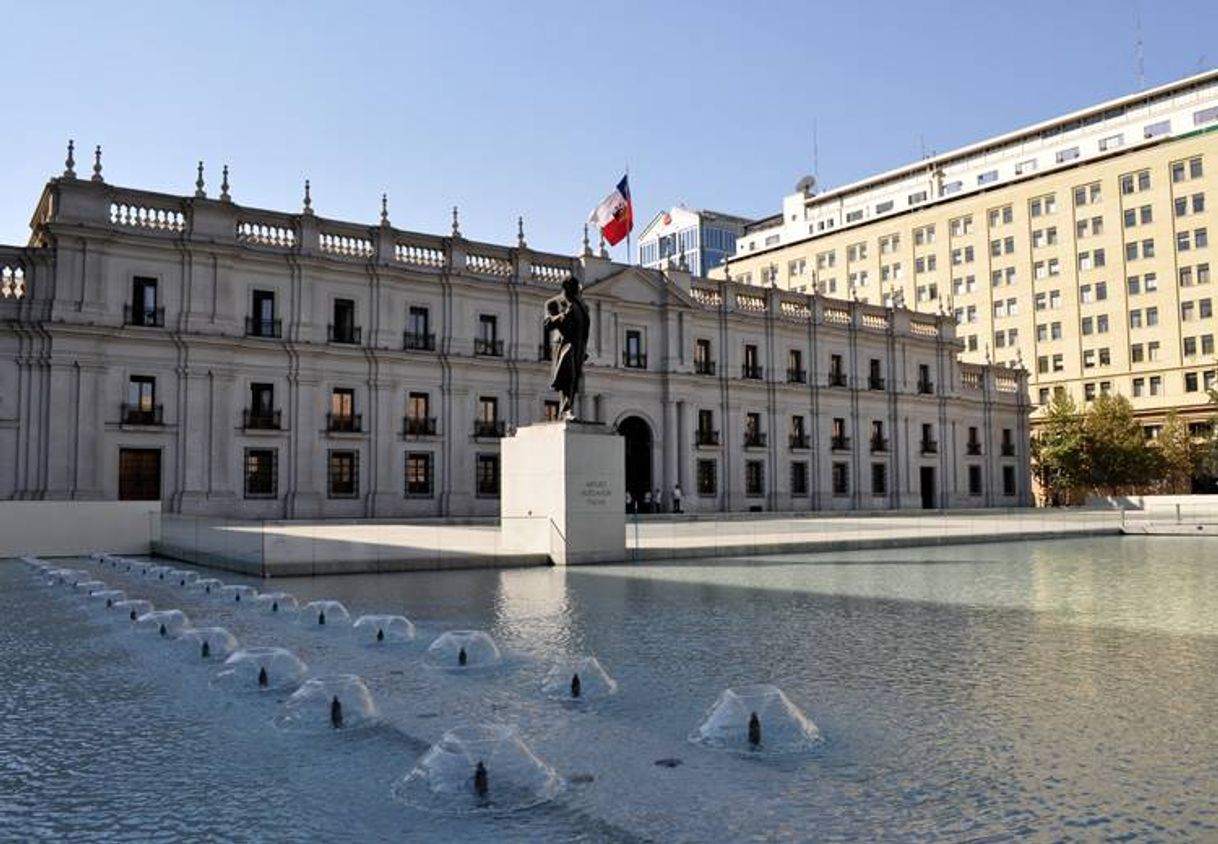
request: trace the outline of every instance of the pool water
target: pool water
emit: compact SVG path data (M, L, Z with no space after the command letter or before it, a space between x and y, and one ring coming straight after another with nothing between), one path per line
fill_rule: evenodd
M213 680L219 665L153 633L142 635L70 586L55 586L18 561L0 561L0 840L723 841L1062 839L1218 840L1218 551L1206 538L1113 538L632 566L433 573L258 581L220 575L222 582L287 591L299 601L340 600L351 614L403 614L417 626L415 639L376 645L344 624L300 625L250 600L230 603L174 583L129 575L80 560L63 562L161 609L182 609L194 627L224 626L245 646L283 646L308 664L308 675L358 674L376 702L377 723L354 730L283 730L283 710L292 690L236 692ZM454 726L512 724L529 749L560 776L563 785L546 803L521 811L454 811L402 802L399 784L433 743ZM690 741L725 688L772 683L816 725L820 739L798 753L727 752ZM542 691L552 665L594 655L616 684L615 692L572 705ZM486 630L500 649L500 661L465 672L428 664L426 649L443 633L455 630Z

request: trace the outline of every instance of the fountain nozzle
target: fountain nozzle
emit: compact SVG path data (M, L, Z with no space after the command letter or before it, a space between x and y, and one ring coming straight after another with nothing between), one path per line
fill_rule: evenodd
M479 761L476 766L475 770L473 783L475 792L478 797L484 799L487 797L489 791L488 772L483 762Z
M278 602L277 600L272 603L271 611L277 613L279 608Z
M468 656L466 651L464 647L462 647L459 652L458 657L458 666L466 666L468 661Z
M570 688L572 698L578 698L581 696L582 688L582 683L578 673L574 673L572 677Z
M384 629L378 629L376 639L379 643L384 641Z
M267 688L269 684L269 678L265 666L260 669L258 676L258 684L260 688Z
M129 616L130 620L135 621L137 617L137 614L135 610L131 610Z
M201 645L201 659L208 659L210 656L210 646L208 642L204 640Z
M330 716L331 726L335 729L339 729L343 727L343 718L342 705L338 697L334 696L331 703L330 712Z
M318 618L318 622L319 626L324 626L326 622L326 618L324 610L319 612Z
M166 625L162 623L159 628L159 633L161 637L167 636L167 630Z
M761 724L757 715L754 711L750 716L748 724L748 742L751 747L755 749L761 744Z

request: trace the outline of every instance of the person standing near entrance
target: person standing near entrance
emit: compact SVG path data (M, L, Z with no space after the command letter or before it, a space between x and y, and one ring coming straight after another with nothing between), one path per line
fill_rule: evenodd
M653 493L653 504L655 513L663 513L662 495L660 489L656 488Z
M672 513L677 514L682 513L682 492L679 484L674 484L671 494L673 505Z
M641 512L645 514L649 514L653 512L653 503L652 494L649 490L645 490L643 494Z

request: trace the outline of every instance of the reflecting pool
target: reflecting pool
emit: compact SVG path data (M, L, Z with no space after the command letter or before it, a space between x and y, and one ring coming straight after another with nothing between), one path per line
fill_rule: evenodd
M1054 839L1217 840L1218 818L1218 548L1213 539L1143 537L767 557L664 565L460 572L275 580L286 606L338 601L350 617L399 615L415 635L376 639L353 624L304 624L295 613L271 613L259 600L219 600L185 577L153 578L87 559L53 561L159 612L179 610L193 630L223 628L210 658L200 658L201 634L147 635L119 609L16 561L0 561L0 840L722 841ZM288 683L226 682L225 657L259 648L283 648L307 668ZM742 738L722 748L695 740L728 689L734 706L761 710L757 747ZM526 800L495 800L497 784L534 787L506 764L486 766L479 794L471 765L488 734L545 774ZM764 752L782 727L743 691L772 685L809 723L797 752ZM467 666L437 665L427 650L446 632L483 631L499 653L484 663L469 644ZM422 792L402 785L437 783L436 748L447 749L443 784ZM612 694L599 694L589 658L613 681ZM224 586L273 586L212 572ZM579 696L564 693L582 670Z

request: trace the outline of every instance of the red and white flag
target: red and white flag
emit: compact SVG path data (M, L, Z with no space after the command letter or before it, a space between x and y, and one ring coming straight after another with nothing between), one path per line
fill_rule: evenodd
M633 226L633 212L628 183L628 176L624 176L615 189L594 210L589 217L588 222L595 225L610 245L616 245L629 234Z

